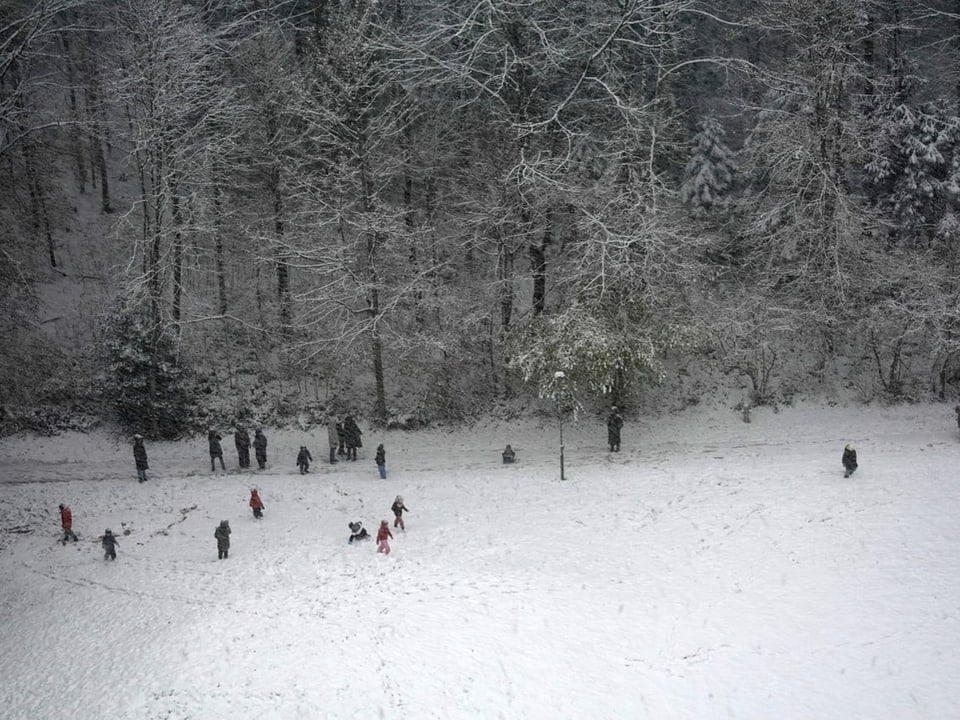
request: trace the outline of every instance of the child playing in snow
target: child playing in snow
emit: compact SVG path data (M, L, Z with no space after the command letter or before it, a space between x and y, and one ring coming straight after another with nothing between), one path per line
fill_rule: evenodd
M70 508L64 504L60 504L59 507L61 519L61 526L64 534L61 540L61 544L65 545L68 539L75 542L79 539L72 530L72 512Z
M218 553L218 559L227 559L230 545L230 536L231 530L227 520L222 520L216 529L214 535L217 541Z
M357 541L369 539L369 534L360 521L348 523L351 533L348 542L350 545L355 541Z
M405 531L404 521L402 516L404 511L410 512L405 506L402 496L398 495L392 505L391 508L395 516L394 527L399 526L402 531Z
M300 470L300 474L304 474L308 471L309 465L313 458L305 446L301 446L297 458L297 464Z
M857 454L852 444L847 444L844 449L842 457L842 463L845 470L844 477L849 477L858 468L857 459Z
M515 462L515 452L510 444L507 444L505 448L502 453L503 464L511 464Z
M384 445L382 444L377 445L375 460L379 473L381 479L386 479L385 452Z
M116 560L116 547L119 543L116 537L115 537L110 529L106 529L104 534L100 540L105 552L104 559Z
M388 540L393 538L392 534L389 528L387 520L382 520L377 536L377 553L390 554L390 548Z
M249 502L249 505L252 509L254 517L258 519L262 518L262 511L265 507L260 497L256 488L251 489L251 494Z

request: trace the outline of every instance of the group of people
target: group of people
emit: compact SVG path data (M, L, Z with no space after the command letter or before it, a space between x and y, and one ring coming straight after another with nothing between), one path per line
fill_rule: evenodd
M234 441L238 456L238 464L241 469L246 469L250 467L250 447L253 446L259 470L265 469L267 460L267 440L261 428L255 428L252 442L247 428L239 424L234 431ZM216 471L216 462L218 459L222 470L226 471L223 455L222 444L222 435L212 427L208 431L208 445L212 472Z
M66 546L67 541L77 542L78 538L73 529L73 517L71 508L64 504L60 504L59 507L61 522L61 528L63 532L61 543ZM104 550L104 560L116 560L116 549L119 544L118 540L109 527L99 539Z
M378 553L389 555L391 551L389 541L394 538L387 520L382 520L378 529L376 539ZM403 512L409 512L401 495L397 495L391 507L394 517L393 527L405 532L405 524L403 518ZM348 544L369 539L370 536L360 520L348 524L350 535L348 539Z

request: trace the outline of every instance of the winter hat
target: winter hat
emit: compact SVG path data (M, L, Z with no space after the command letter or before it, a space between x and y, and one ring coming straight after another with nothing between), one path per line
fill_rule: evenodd
M59 508L61 511L65 509L65 505L60 503Z
M403 499L401 495L397 495L395 499L395 502L403 504Z
M134 439L142 439L143 437L142 435L138 433L139 434L134 434Z
M845 450L853 450L854 448L853 444L852 443L848 443L845 447Z
M386 520L382 520L381 522L381 526L384 527L388 527L388 521Z
M112 530L108 528L108 529L105 530L105 535L112 535Z

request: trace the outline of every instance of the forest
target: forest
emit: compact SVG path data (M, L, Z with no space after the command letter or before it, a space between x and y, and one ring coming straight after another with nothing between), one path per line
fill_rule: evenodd
M685 392L693 404L734 379L748 389L743 408L844 391L866 402L954 398L960 382L960 7L947 0L0 0L0 333L0 433L107 418L155 438L174 438L214 422L309 423L329 410L351 410L388 427L468 418L506 398L528 394L566 407L613 403L639 411L652 387L696 374Z

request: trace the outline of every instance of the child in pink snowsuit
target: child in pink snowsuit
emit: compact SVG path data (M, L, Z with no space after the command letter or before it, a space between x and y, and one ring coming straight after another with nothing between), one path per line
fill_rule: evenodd
M382 520L377 536L377 553L390 554L390 548L388 538L392 539L392 534L389 528L387 520Z

